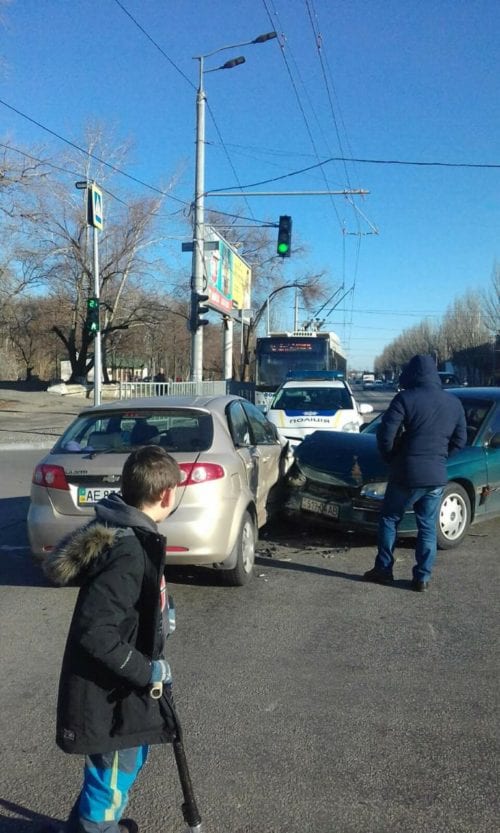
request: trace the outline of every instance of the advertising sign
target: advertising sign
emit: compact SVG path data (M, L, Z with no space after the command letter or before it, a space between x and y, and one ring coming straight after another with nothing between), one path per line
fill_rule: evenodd
M250 309L251 275L251 267L237 255L235 251L213 228L205 227L205 240L218 240L218 249L210 251L205 251L205 265L207 286L206 291L209 296L209 304L215 309L224 313L229 313L236 309Z

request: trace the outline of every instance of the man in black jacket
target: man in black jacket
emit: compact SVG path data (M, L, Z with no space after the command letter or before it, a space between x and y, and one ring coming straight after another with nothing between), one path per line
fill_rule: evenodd
M158 699L152 697L152 685L171 681L169 666L163 657L164 641L169 632L169 610L164 573L166 542L156 526L172 512L180 472L176 461L159 446L144 446L133 452L126 461L122 472L121 495L112 494L96 505L96 520L71 536L46 562L45 571L54 584L80 586L64 653L58 696L56 742L64 752L85 754L84 784L65 827L67 833L136 833L137 825L131 820L120 821L130 789L146 760L149 744L172 742L175 730L167 685Z
M444 486L448 481L446 463L448 456L464 447L467 439L465 416L461 402L452 394L443 390L434 359L429 355L415 355L401 373L399 385L403 389L394 397L382 419L376 435L380 453L390 467L389 479L379 520L378 547L374 568L364 574L365 580L388 585L393 581L394 549L398 526L406 510L413 506L418 528L412 586L418 592L427 590L437 547L437 517Z

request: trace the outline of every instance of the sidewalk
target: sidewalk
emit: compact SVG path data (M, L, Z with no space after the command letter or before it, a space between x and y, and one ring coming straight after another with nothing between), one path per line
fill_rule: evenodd
M50 448L63 431L80 411L93 404L93 398L87 398L83 393L62 395L45 391L35 391L17 390L14 385L12 389L1 387L0 392L0 446L2 450L26 448Z

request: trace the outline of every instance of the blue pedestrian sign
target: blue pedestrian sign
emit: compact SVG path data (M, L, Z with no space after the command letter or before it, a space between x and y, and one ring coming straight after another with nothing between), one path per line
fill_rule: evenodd
M88 223L98 230L103 230L103 199L102 192L95 184L91 184L89 188L88 217Z

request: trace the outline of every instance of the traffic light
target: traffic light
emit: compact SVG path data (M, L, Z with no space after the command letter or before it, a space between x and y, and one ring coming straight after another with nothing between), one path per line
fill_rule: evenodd
M289 257L291 250L292 219L292 218L286 214L279 217L279 223L277 247L277 254L283 257Z
M209 308L202 304L210 298L207 294L193 293L192 296L190 316L189 324L189 328L192 332L196 332L200 327L208 324L209 323L207 319L200 317L209 313Z
M95 297L90 297L87 301L87 307L86 330L89 335L93 337L99 332L100 328L99 303L99 299Z

